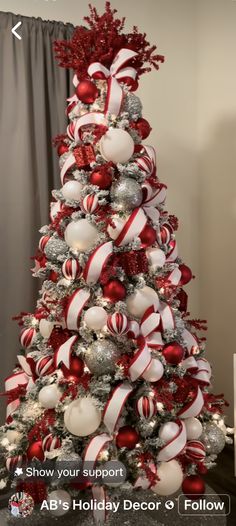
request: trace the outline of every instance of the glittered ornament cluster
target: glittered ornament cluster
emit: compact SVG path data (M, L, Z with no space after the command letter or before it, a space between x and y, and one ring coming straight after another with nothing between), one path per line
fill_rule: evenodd
M6 423L1 429L1 446L7 459L2 485L18 466L23 466L32 461L82 459L104 467L114 460L124 465L127 479L116 484L127 489L151 489L156 495L170 495L181 489L187 494L205 493L203 475L212 465L227 439L223 416L224 397L211 394L211 366L205 356L205 320L191 320L188 311L188 297L184 287L193 279L192 271L180 258L176 237L178 218L168 213L165 205L167 190L166 184L159 179L156 151L146 141L151 131L151 125L143 115L141 102L136 93L140 76L152 68L156 69L164 59L135 27L131 33L124 33L124 19L115 18L115 11L106 3L105 13L101 15L90 5L90 16L85 18L87 25L78 27L70 41L55 42L56 56L60 66L74 69L72 93L67 102L68 125L65 134L54 138L59 158L61 188L52 191L49 225L43 226L32 273L43 281L35 313L20 313L18 320L21 327L18 362L12 374L6 379L7 411ZM43 482L28 483L24 479L17 482L19 490L28 492L38 502L45 498L69 501L82 490L97 499L113 498L114 483L103 482L95 485L88 479L81 483L71 483L63 490L55 480L51 485Z

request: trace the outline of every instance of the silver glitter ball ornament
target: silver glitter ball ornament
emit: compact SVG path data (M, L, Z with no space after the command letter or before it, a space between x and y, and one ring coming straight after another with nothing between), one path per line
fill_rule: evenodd
M115 363L120 355L117 347L114 343L107 339L102 340L98 340L92 343L91 347L87 351L85 355L85 362L91 373L99 375L106 374L114 372L115 368Z
M204 427L203 432L199 440L203 442L206 448L206 450L207 454L218 455L223 449L225 445L225 435L223 431L215 424L211 422L207 423Z
M142 117L142 104L139 98L134 93L130 92L128 92L125 98L124 105L122 109L124 112L128 112L129 114L130 119Z
M68 247L65 241L57 238L51 237L48 241L44 250L46 257L51 260L57 260L57 257L62 254L66 253L68 251Z
M118 209L125 211L127 210L131 210L139 206L142 202L142 191L140 186L134 179L123 177L121 177L117 182L112 185L111 192L111 197Z

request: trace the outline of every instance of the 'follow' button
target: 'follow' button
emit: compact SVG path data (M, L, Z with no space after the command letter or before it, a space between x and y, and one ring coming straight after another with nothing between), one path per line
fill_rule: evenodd
M230 514L230 499L229 495L225 494L215 495L217 494L206 494L202 497L194 501L194 495L191 500L191 498L185 495L181 494L178 498L178 513L181 515L196 515L202 516L211 515L209 516L218 515L225 516Z

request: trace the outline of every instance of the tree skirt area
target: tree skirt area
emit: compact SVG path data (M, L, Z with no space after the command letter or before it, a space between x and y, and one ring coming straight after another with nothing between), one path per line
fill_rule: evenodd
M105 524L108 526L168 526L190 526L202 526L206 525L213 526L226 526L226 517L221 515L179 515L178 510L178 495L173 496L169 499L166 497L158 497L150 491L138 491L131 494L128 492L120 492L119 497L115 498L121 503L117 512L110 512ZM56 517L47 511L40 511L37 507L29 518L20 518L12 517L6 508L0 511L0 522L1 526L46 526L53 524L60 526L91 526L94 524L92 512L75 510L67 512L63 517ZM138 506L143 502L147 503L161 501L158 511L146 510L134 510L134 502ZM212 494L211 502L219 502L219 497L208 485L206 489L206 494ZM123 503L125 499L132 501L132 509L128 510L123 510ZM174 503L173 509L166 509L166 505L171 508L170 500ZM97 524L103 525L103 522Z

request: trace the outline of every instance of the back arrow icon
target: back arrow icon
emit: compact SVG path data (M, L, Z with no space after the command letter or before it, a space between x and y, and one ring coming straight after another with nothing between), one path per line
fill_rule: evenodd
M17 39L21 40L23 38L15 31L21 26L22 22L20 20L12 29L11 31L12 33Z

